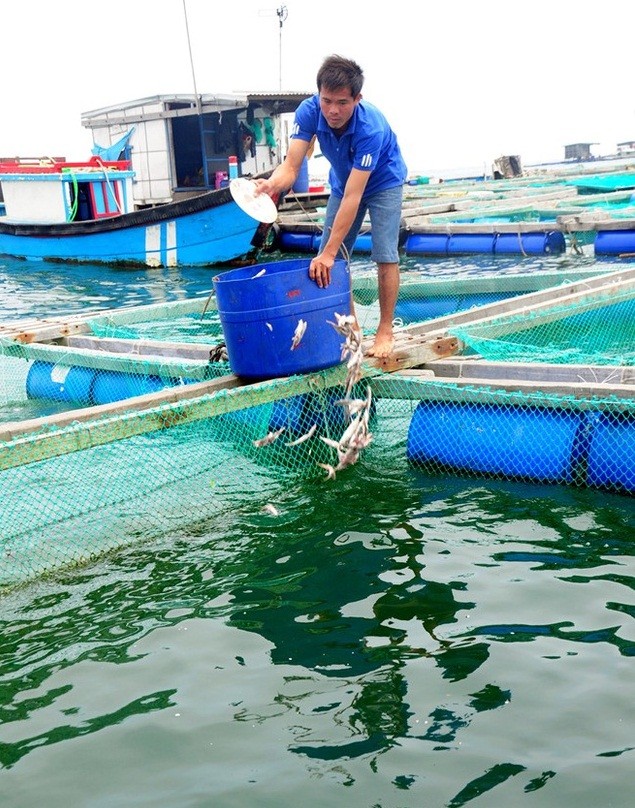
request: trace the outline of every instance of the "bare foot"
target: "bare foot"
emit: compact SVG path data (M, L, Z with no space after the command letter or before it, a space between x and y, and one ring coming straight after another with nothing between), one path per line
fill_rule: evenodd
M394 347L394 339L392 333L384 335L377 333L375 336L375 340L373 346L368 351L368 355L378 358L385 358L391 355Z

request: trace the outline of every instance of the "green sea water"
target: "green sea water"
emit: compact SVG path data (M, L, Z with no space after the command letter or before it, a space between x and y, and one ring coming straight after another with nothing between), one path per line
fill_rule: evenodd
M635 652L635 503L632 498L591 491L426 474L406 464L405 453L386 443L334 481L297 481L274 495L278 517L262 511L263 500L244 495L231 510L176 526L161 539L143 540L88 565L36 580L0 598L0 804L2 808L263 806L474 807L630 808L635 742L633 711ZM80 310L88 297L147 302L203 289L208 276L155 275L125 284L126 275L108 275L109 287L96 278L90 292L77 270L73 305ZM46 292L22 265L24 298ZM27 306L6 294L7 308ZM438 262L439 274L450 273L452 266Z

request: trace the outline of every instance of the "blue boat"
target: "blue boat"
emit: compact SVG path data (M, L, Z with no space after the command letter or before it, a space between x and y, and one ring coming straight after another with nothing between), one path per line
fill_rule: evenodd
M258 245L258 224L235 204L227 187L209 191L187 198L134 211L129 187L133 172L127 169L125 161L106 162L92 158L85 164L55 162L36 167L31 166L0 164L0 179L3 185L7 215L0 218L0 253L24 259L155 267L200 266L229 262L249 255Z
M250 95L155 96L85 113L81 123L93 133L93 156L85 162L68 162L63 158L20 158L0 162L0 199L4 198L6 213L0 217L0 254L24 259L148 267L209 266L251 260L266 240L270 225L260 225L235 204L227 187L232 176L266 176L278 164L283 133L280 119L308 94L275 93Z

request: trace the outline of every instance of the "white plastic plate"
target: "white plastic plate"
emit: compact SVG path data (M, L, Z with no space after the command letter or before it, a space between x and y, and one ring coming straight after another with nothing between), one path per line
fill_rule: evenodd
M254 182L245 178L235 178L230 181L230 191L234 200L239 207L250 216L256 220L263 223L272 223L276 221L278 213L276 206L271 197L264 193L258 196L255 195L256 187Z

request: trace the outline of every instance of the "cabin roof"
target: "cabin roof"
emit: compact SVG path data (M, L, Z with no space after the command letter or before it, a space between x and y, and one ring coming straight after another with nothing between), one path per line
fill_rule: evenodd
M185 115L197 114L199 110L196 96L192 94L165 94L136 99L117 104L88 111L81 113L82 126L90 127L121 122L131 123L160 118L179 117ZM201 112L219 112L232 109L244 108L252 104L270 106L275 113L292 113L300 102L311 95L311 92L254 92L219 94L200 94Z

